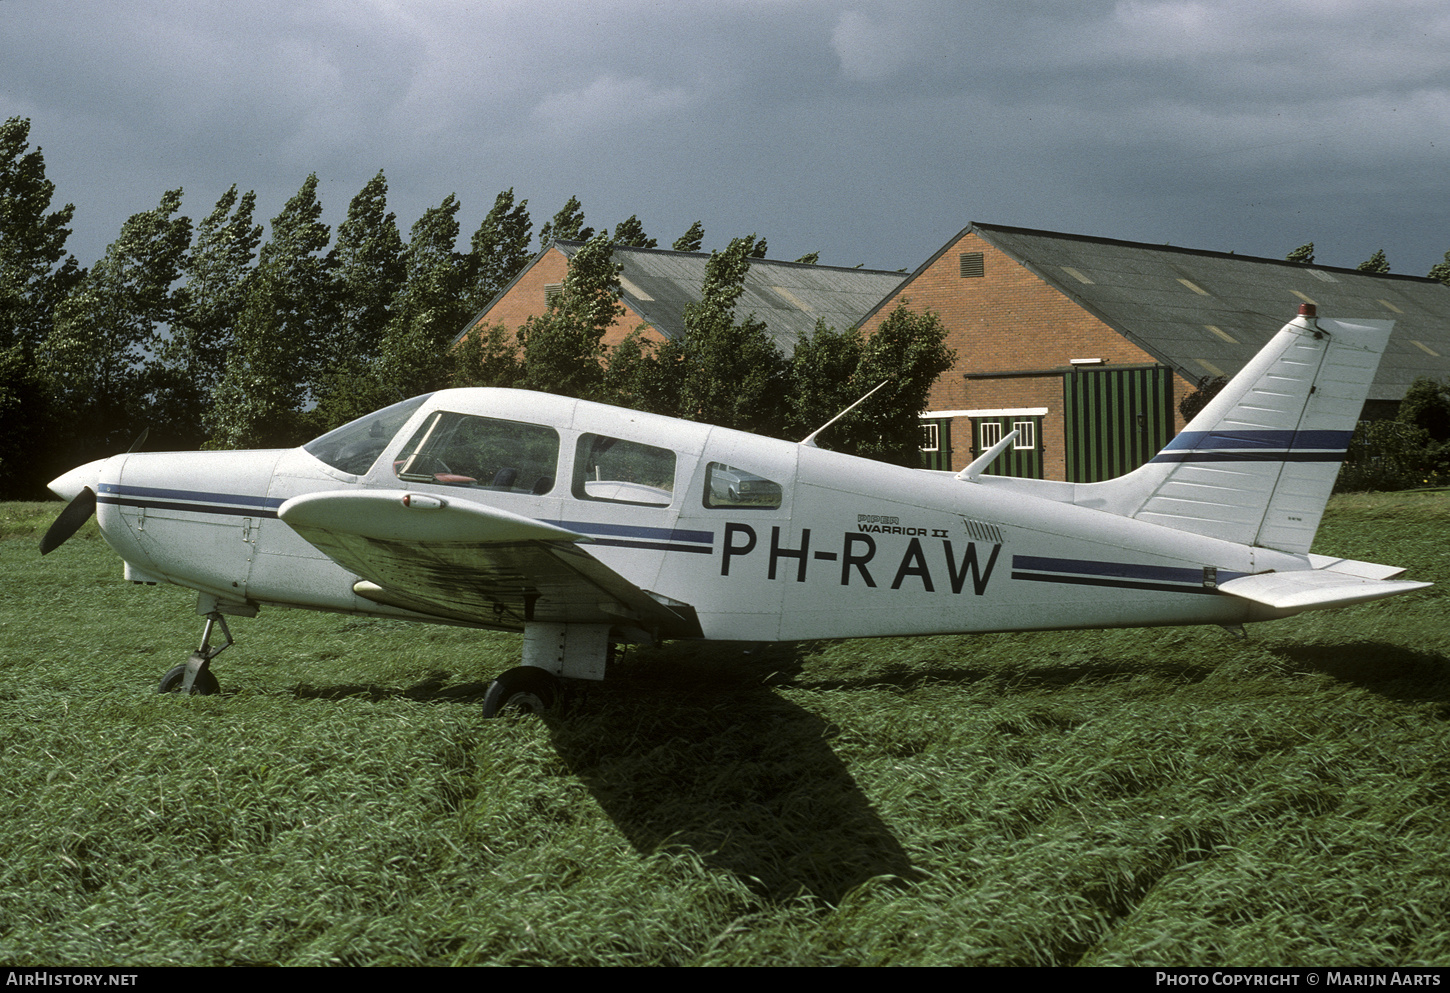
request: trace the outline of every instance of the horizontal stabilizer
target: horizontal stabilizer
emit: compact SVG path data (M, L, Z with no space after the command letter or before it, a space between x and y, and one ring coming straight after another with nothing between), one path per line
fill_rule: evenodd
M1279 610L1295 612L1312 609L1336 607L1375 600L1428 587L1431 583L1364 578L1329 569L1300 571L1263 573L1230 580L1219 585L1220 591Z

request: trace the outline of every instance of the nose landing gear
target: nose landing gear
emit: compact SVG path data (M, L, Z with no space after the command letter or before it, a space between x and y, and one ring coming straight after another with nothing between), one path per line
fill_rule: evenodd
M185 664L176 666L166 672L158 687L158 693L176 693L184 695L216 695L220 689L218 679L209 669L210 661L235 642L220 611L213 610L205 615L206 622L200 645ZM215 625L219 625L226 640L224 644L213 647L210 643Z

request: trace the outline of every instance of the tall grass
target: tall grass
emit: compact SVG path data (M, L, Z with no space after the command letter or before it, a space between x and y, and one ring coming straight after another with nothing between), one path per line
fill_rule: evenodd
M231 625L239 643L216 661L222 696L157 697L154 683L195 645L201 625L184 590L128 586L93 527L41 562L33 543L59 505L0 505L0 960L20 964L833 964L1450 965L1450 825L1450 643L1446 493L1336 496L1315 551L1404 565L1440 586L1389 601L1253 627L1244 642L1211 628L896 639L764 647L680 643L628 654L611 677L547 718L480 719L478 705L489 677L516 662L516 637L272 609Z

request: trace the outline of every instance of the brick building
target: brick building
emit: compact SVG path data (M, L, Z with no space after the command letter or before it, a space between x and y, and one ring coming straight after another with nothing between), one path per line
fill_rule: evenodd
M924 421L927 459L934 467L959 469L1014 427L1020 431L1013 450L993 467L996 472L1084 482L1120 475L1152 457L1183 425L1177 402L1203 378L1235 374L1308 301L1325 317L1393 319L1397 325L1366 405L1373 414L1392 410L1417 375L1450 376L1450 289L1435 280L983 224L971 224L882 299L859 324L869 332L904 298L911 309L935 311L949 331L947 345L957 352L957 367L937 380Z

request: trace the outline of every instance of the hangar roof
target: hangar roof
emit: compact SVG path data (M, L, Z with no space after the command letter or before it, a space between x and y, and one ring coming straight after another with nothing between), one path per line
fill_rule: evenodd
M907 273L837 267L764 259L752 259L735 312L737 321L752 313L764 323L783 355L791 355L799 338L812 331L819 319L840 330L852 327L874 306L907 279ZM684 332L684 307L700 300L709 254L614 246L613 259L621 265L622 301L663 334L673 339ZM583 242L560 241L553 243L570 258Z
M1357 270L986 224L973 223L918 270L922 271L968 233L976 233L1156 358L1192 380L1208 375L1234 375L1305 302L1316 304L1319 316L1347 320L1370 318L1395 320L1394 332L1370 392L1370 400L1399 400L1417 376L1450 376L1450 287L1426 277L1368 273Z

